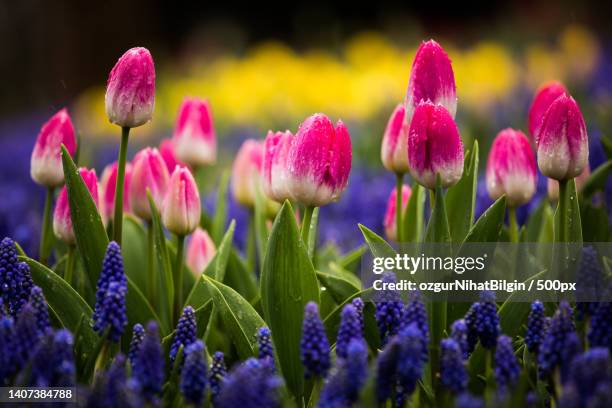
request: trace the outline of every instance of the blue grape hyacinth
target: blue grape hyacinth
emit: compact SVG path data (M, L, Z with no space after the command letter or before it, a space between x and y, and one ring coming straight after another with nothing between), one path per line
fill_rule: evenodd
M455 408L484 408L485 406L483 399L472 395L468 392L464 392L458 396L455 401Z
M570 340L570 335L575 332L575 325L573 319L573 311L567 302L562 301L550 322L548 329L540 346L538 356L538 366L541 377L546 377L552 373L555 368L561 365L565 350Z
M22 308L29 299L33 283L28 264L18 261L16 246L12 239L6 237L0 243L0 299L4 302L0 305L0 309L4 308L8 314L16 318Z
M597 301L599 300L601 294L600 292L604 286L602 268L598 259L599 256L596 249L591 244L583 248L579 267L576 276L576 303L577 317L580 319L590 316L597 310L598 305Z
M347 358L338 361L338 363L328 378L322 390L318 405L319 408L327 408L351 406L358 400L359 393L367 378L368 360L368 349L363 339L352 339L347 347Z
M258 350L258 357L260 360L267 359L274 365L274 350L271 335L270 329L266 327L263 327L258 330L257 336Z
M400 342L397 336L393 336L387 343L383 349L379 352L376 364L376 377L375 392L378 403L382 405L393 395L397 384L397 366L400 355Z
M410 293L409 300L403 310L401 318L400 331L410 325L414 324L421 333L421 337L423 344L423 358L425 363L428 358L429 329L427 312L419 291L414 291Z
M14 373L15 369L13 362L14 350L14 320L9 316L0 316L0 386L5 385L9 376Z
M364 309L365 305L363 301L359 296L351 301L351 303L357 312L362 332L365 330L364 315Z
M139 408L145 405L140 396L140 388L135 380L126 378L126 359L124 355L119 353L114 359L109 368L104 372L97 376L91 393L87 398L87 408L94 408L121 407L130 408Z
M609 386L612 379L612 362L608 348L597 347L589 350L580 355L573 360L572 366L570 372L570 380L583 406L589 406L589 399L597 393L598 387L602 384Z
M180 390L186 402L191 404L196 407L201 406L204 398L206 386L207 372L206 361L204 353L204 345L201 340L197 340L185 348L184 366L181 375Z
M468 339L468 327L464 319L457 319L451 326L451 333L450 337L457 342L461 349L464 359L468 358L470 351Z
M133 327L132 339L131 339L128 353L128 357L131 365L134 367L137 355L139 351L142 342L145 336L145 329L140 323L136 323Z
M145 336L142 342L136 358L136 363L133 369L133 376L141 390L143 397L150 403L157 401L157 396L161 393L164 376L164 364L163 351L160 342L157 324L152 321L147 324Z
M494 357L494 376L498 387L498 391L503 393L509 388L517 384L520 373L520 366L513 349L510 337L504 335L498 336Z
M415 324L411 324L400 331L398 337L400 348L399 357L397 365L397 392L396 401L398 406L402 406L415 389L418 381L421 378L425 362L423 359L423 335L421 331Z
M75 385L76 381L76 372L73 354L73 336L68 330L62 329L54 333L50 331L41 339L32 357L29 370L25 370L27 375L27 379L22 377L22 381L30 386L37 387L70 387Z
M537 353L544 337L546 326L546 317L544 313L544 305L538 299L531 304L531 308L527 322L527 330L525 336L525 343L529 351L532 352Z
M190 306L186 306L178 322L170 351L170 360L174 361L178 353L181 346L183 346L183 351L191 344L197 340L197 326L194 308Z
M612 351L612 302L607 301L598 303L592 316L588 333L588 339L590 347L605 347Z
M491 291L483 291L480 296L480 300L476 311L474 326L480 342L482 346L488 349L491 349L495 347L500 330L499 323L499 318L495 301L495 294Z
M359 319L359 314L353 304L348 304L342 309L341 316L341 320L336 343L336 356L339 358L346 358L348 354L348 345L353 340L359 340L363 338L361 323Z
M451 338L443 339L440 344L440 380L442 385L452 392L458 394L466 390L468 382L468 374L464 362L464 357L463 352L457 341Z
M37 286L34 286L31 291L30 297L29 301L36 313L37 323L38 329L40 334L44 334L50 329L50 325L49 314L47 303L41 288Z
M329 344L323 323L321 320L317 304L313 302L309 302L305 307L303 322L302 335L300 346L301 352L301 361L305 369L305 375L307 378L316 377L325 377L330 367L330 361Z
M208 379L210 388L211 397L211 401L215 404L217 400L219 394L221 390L222 384L227 374L227 368L224 359L224 353L219 351L218 351L213 354L212 358L212 362L210 367L210 371Z
M13 359L15 372L22 368L27 363L37 346L41 336L37 326L36 312L30 304L26 304L20 312L16 320L15 324L13 342Z
M282 385L282 380L270 370L269 366L266 362L251 358L238 366L226 377L216 401L216 408L273 408L280 407L280 397L279 392Z
M403 305L400 295L397 291L386 290L378 292L375 300L376 304L376 310L375 315L383 346L387 342L389 338L398 333L400 328ZM382 276L382 281L387 284L396 282L396 277L394 273L390 272L385 272Z

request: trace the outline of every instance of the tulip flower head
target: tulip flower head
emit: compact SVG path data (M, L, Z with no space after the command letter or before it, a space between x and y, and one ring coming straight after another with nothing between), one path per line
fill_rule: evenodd
M132 162L132 174L129 192L129 200L133 212L138 216L146 220L151 219L151 211L149 202L147 196L147 189L149 190L157 209L161 211L162 206L170 180L170 177L165 163L159 152L156 148L151 148L147 147L136 154Z
M177 158L174 145L171 139L164 139L160 144L158 150L164 161L168 170L169 175L174 169L178 165L188 167L186 163L183 162Z
M436 189L436 175L440 176L442 187L448 187L457 183L463 174L464 159L463 144L457 127L452 117L444 106L434 104L430 102L421 102L415 109L408 137L408 159L411 175L418 183L430 189Z
M208 102L195 98L187 98L183 102L180 108L174 134L172 139L175 147L176 156L182 161L192 166L199 166L215 164L217 155L216 139L210 107Z
M290 197L288 186L288 169L287 164L289 151L294 138L290 131L280 132L275 132L269 131L266 137L264 145L263 176L263 190L268 197L278 202L282 202Z
M536 190L536 161L529 141L523 132L508 128L501 131L494 140L487 162L486 179L487 189L490 197L495 200L505 194L508 206L513 207L525 204L530 201Z
M576 177L581 174L588 165L588 140L585 122L579 107L575 100L570 96L562 95L550 105L544 116L542 123L536 134L537 156L539 169L545 176L558 180L566 180Z
M382 162L386 169L393 172L402 174L408 172L409 168L408 164L407 149L407 144L409 125L406 121L406 109L404 105L398 105L393 112L388 122L383 138L381 152L381 156Z
M177 166L171 176L162 211L162 221L168 230L178 235L187 235L194 231L199 224L201 213L201 204L198 189L195 181L190 171L184 167Z
M253 139L247 139L243 143L238 152L232 167L232 179L231 183L232 193L236 201L242 205L249 207L254 207L256 196L256 190L261 184L261 173L264 157L264 143Z
M455 80L450 58L439 44L433 40L422 43L416 53L412 67L406 98L406 122L410 124L415 109L422 102L427 101L444 106L453 119L456 113L457 101Z
M100 185L102 217L105 223L113 219L114 211L114 206L116 186L117 176L117 162L107 165L104 169L101 178ZM132 164L126 162L124 189L123 202L124 212L130 212L131 210L129 193L130 189L132 170Z
M68 195L66 186L64 186L61 191L57 199L53 219L53 228L55 236L62 241L71 245L76 242L71 216ZM99 190L97 177L94 169L90 170L83 167L79 169L79 173L88 189L96 206L100 209L99 196Z
M188 244L186 255L186 263L197 279L201 274L205 269L213 258L216 253L216 248L214 242L206 231L198 227L193 233Z
M51 117L43 126L38 135L31 157L31 165L30 170L32 179L37 183L49 187L55 187L59 186L63 183L64 178L61 154L61 146L63 143L70 155L74 155L76 148L75 132L69 115L66 109L64 108Z
M394 188L391 193L388 199L386 213L385 212L384 222L385 234L389 240L397 240L397 227L396 223L397 199L397 188ZM402 198L402 207L401 211L404 211L411 195L411 188L407 185L403 185L401 190Z
M308 206L319 206L327 204L338 199L346 188L351 167L352 155L352 150L349 132L342 121L338 121L335 128L327 116L320 114L314 114L305 120L300 126L289 152L288 163L288 184L291 197L296 201Z
M559 198L559 184L557 180L551 178L547 178L547 190L549 199L556 202ZM591 173L590 166L587 164L582 173L575 178L576 190L579 192L590 177Z
M538 129L542 122L544 115L550 106L559 96L568 94L567 90L562 83L555 81L551 81L542 85L537 91L528 113L528 126L529 132L532 137L535 137Z
M130 128L141 126L151 120L154 108L155 76L155 70L152 56L146 48L137 47L128 50L121 56L111 71L108 79L105 99L106 113L111 123Z

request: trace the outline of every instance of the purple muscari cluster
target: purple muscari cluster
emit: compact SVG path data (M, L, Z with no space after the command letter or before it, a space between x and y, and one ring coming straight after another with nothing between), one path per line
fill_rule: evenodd
M530 312L528 316L527 329L524 340L527 347L530 352L537 353L544 337L546 326L546 317L544 313L544 307L543 303L537 300L532 303Z
M201 340L197 340L185 348L184 366L181 375L180 390L186 402L191 404L196 407L201 407L205 394L207 373L206 361L204 353L204 345Z
M612 351L612 302L607 301L598 303L596 308L592 316L588 333L588 339L590 347L605 347ZM608 287L608 291L612 290Z
M218 351L213 354L209 374L208 381L210 388L211 400L215 406L219 394L221 390L222 384L224 380L227 375L227 368L224 359L224 353Z
M14 322L12 318L8 316L0 316L0 386L5 385L8 378L15 371L12 363L13 357L13 345L14 337L13 339Z
M164 376L164 364L163 351L160 342L157 323L150 321L147 326L145 336L140 346L133 369L133 376L143 396L148 403L153 403L157 401L157 396L161 393Z
M470 351L468 341L468 327L464 319L457 319L451 326L451 332L450 337L457 342L460 347L464 359L467 359Z
M607 406L605 405L596 405L594 400L600 388L612 386L612 363L609 350L605 348L593 348L574 358L570 372L568 382L563 386L565 398L565 390L569 389L573 392L572 399L579 403L574 406ZM608 400L605 404L610 404Z
M389 340L384 348L379 352L377 361L376 362L376 376L375 393L377 401L382 406L387 400L393 396L397 383L397 365L401 350L400 341L396 335Z
M398 333L400 327L403 305L400 295L397 291L387 291L379 291L375 300L376 306L375 316L381 337L382 344L385 345L389 338ZM382 276L382 282L386 284L396 282L396 277L394 273L390 272L385 272Z
M500 335L497 340L497 345L494 356L494 375L498 388L499 392L503 393L509 388L517 384L520 374L520 366L513 349L511 340L508 336Z
M358 315L359 320L362 332L365 330L364 317L364 308L365 306L363 301L361 298L357 297L351 301L351 303L356 310Z
M467 392L465 392L459 395L458 395L455 401L455 408L484 408L485 406L484 401L480 398L474 396Z
M104 259L101 273L98 280L96 294L96 301L93 316L94 324L93 329L102 337L108 330L108 339L114 342L119 342L127 324L126 303L125 299L127 292L127 280L124 272L123 259L119 245L112 240L108 245Z
M36 316L36 312L30 304L26 304L20 312L15 324L13 335L13 362L15 369L14 373L24 366L29 360L36 348L40 339L41 335L38 329Z
M197 326L195 312L192 306L186 306L178 322L169 355L171 362L175 360L181 346L182 346L184 350L191 344L197 340Z
M348 354L348 347L352 340L359 340L363 338L363 333L358 312L352 304L348 304L342 309L341 316L341 320L336 343L336 356L339 358L347 358Z
M412 291L409 300L404 308L401 316L400 329L401 330L411 325L415 325L420 332L423 345L422 348L422 354L425 363L428 358L429 329L427 312L419 291Z
M29 267L25 262L18 261L16 247L14 241L10 238L6 237L0 243L0 299L4 302L0 305L0 309L5 309L11 316L16 317L25 303L29 300L30 294L33 284Z
M359 393L367 378L368 362L368 349L363 339L352 339L347 347L347 355L345 359L339 360L335 368L328 378L322 390L318 405L319 408L326 408L345 407L352 406L358 399Z
M474 350L478 342L478 333L476 324L477 320L477 315L479 307L479 303L475 301L470 307L466 313L463 319L467 328L467 355L471 354Z
M603 280L602 269L598 259L598 254L596 250L592 245L583 247L580 263L576 277L576 304L577 316L579 319L590 316L596 312L598 304L596 301L600 299L600 290L604 285Z
M442 340L440 344L440 378L441 384L452 392L458 394L466 390L468 382L468 374L464 362L464 357L463 352L457 341L451 338L447 338Z
M326 335L324 326L321 320L317 304L313 302L309 302L305 307L303 322L302 335L300 344L301 354L301 361L305 369L305 375L307 378L314 377L325 377L330 367L330 362L329 343Z
M142 342L145 336L145 330L143 326L139 323L138 323L133 326L133 332L131 341L129 346L128 357L131 365L134 367L135 361Z
M252 358L237 366L230 374L226 376L216 400L215 408L233 408L237 407L246 408L271 408L280 407L280 388L282 385L282 380L278 376L274 374L267 362Z
M567 302L562 301L550 322L549 327L539 348L538 359L538 368L542 377L546 377L550 375L556 367L560 366L563 361L565 350L571 339L571 334L575 332L575 327L573 319L573 311Z
M88 395L86 403L87 408L97 408L118 407L135 408L142 407L145 403L140 399L139 388L135 381L126 377L126 369L125 367L126 359L124 355L119 353L114 359L109 368L104 372L96 376L96 379L91 393Z
M574 358L582 353L583 349L581 341L578 333L574 331L574 332L569 333L564 349L562 351L562 355L560 365L560 372L561 382L564 383L567 381L571 373L572 365Z
M400 347L400 353L399 360L397 364L397 390L396 401L398 406L403 406L416 387L418 381L422 375L423 367L425 363L423 359L423 336L422 332L414 323L401 330L398 336Z
M468 342L470 346L475 345L474 339L477 337L483 347L490 349L494 348L500 331L499 322L495 300L495 296L494 292L488 291L481 292L479 302L474 303L468 312L465 317L466 322L469 331L468 336Z
M274 365L274 352L270 329L266 327L263 327L258 330L257 336L258 350L258 357L260 360L267 359Z
M46 333L50 328L50 324L48 308L46 300L40 287L34 286L31 291L29 301L36 313L37 323L38 329L41 334Z
M76 385L75 368L73 353L73 339L72 335L68 330L62 329L54 333L50 330L40 341L31 359L30 369L26 371L28 378L21 378L18 382L34 387L70 387Z

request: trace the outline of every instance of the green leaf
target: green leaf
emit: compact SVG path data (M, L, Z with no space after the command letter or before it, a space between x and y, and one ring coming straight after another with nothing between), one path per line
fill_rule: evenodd
M500 236L503 226L506 204L506 198L503 196L494 202L479 218L470 230L464 241L465 242L496 242Z
M358 224L364 238L370 249L372 253L375 257L393 257L397 254L393 247L388 243L381 237L371 230L362 224Z
M474 213L476 198L478 176L479 154L478 142L474 141L472 151L467 154L464 171L462 177L456 185L448 189L446 197L446 206L447 210L451 236L454 242L462 242L470 229L474 221Z
M221 241L227 220L227 197L229 181L229 171L224 171L221 176L217 193L215 208L215 213L212 222L211 235L213 240L217 245Z
M427 242L446 243L451 242L451 238L446 207L439 175L437 177L437 183L435 193L433 210L428 224L425 236L425 241Z
M318 271L316 273L318 278L321 283L332 295L337 303L341 303L347 298L360 291L360 285L358 286L345 276L335 275Z
M317 241L318 227L319 217L319 213L320 207L315 207L312 213L311 217L311 221L309 226L310 232L309 230L308 249L308 254L311 260L313 259L316 248Z
M259 185L256 185L255 192L256 195L254 213L251 214L254 218L253 222L255 237L255 243L257 250L258 259L261 261L264 257L269 234L266 223L267 219L267 199L259 187Z
M610 177L610 173L612 172L612 159L602 164L594 170L583 186L582 185L581 194L586 198L591 196L598 191L601 191L605 189L606 184Z
M273 334L273 340L283 375L288 387L297 400L301 401L304 390L304 373L300 358L300 352L299 345L301 336L304 307L308 302L313 301L319 304L319 289L316 274L303 242L300 238L298 228L293 211L289 202L285 202L275 220L269 240L261 277L261 285L262 303L265 317Z
M259 296L259 286L255 274L251 271L248 270L244 262L240 257L235 249L232 247L229 257L224 282L235 290L252 303L253 300Z
M414 243L418 242L422 239L424 227L424 213L427 190L418 183L414 182L412 188L412 192L405 211L403 215L404 241Z
M130 215L126 215L123 224L122 254L124 259L124 266L125 272L142 291L145 291L148 280L146 264L147 254L147 242L146 233L141 223Z
M579 205L576 191L575 178L566 182L565 189L560 182L559 189L559 200L557 208L554 215L554 228L555 242L582 242L582 231Z
M611 238L611 232L609 227L608 214L605 206L600 205L596 206L591 203L589 199L581 203L581 216L582 228L585 242L608 242Z
M364 245L359 246L359 247L340 258L338 262L339 266L344 269L353 272L357 274L362 255L367 251L367 247Z

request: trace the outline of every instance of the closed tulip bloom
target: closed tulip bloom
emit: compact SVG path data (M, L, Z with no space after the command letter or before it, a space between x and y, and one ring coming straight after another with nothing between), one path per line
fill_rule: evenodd
M253 139L248 139L243 143L238 152L234 161L232 169L232 179L231 183L232 191L235 200L242 205L249 207L253 207L255 202L256 194L256 189L261 183L261 171L263 163L264 153L264 143Z
M505 194L509 206L514 207L525 204L530 201L536 190L536 160L529 141L523 132L508 128L499 132L494 141L488 157L486 172L486 184L489 195L494 201Z
M207 101L202 100L195 98L187 98L183 102L180 108L176 125L172 139L175 147L176 156L182 161L192 166L201 166L214 164L216 160L217 149L215 132L210 107Z
M547 182L547 187L548 195L549 199L554 201L558 200L559 196L559 184L557 180L548 177ZM582 173L575 178L576 189L579 193L586 182L590 178L591 172L590 167L588 164L584 169Z
M289 192L294 200L308 206L321 206L338 199L346 188L351 167L352 155L352 150L349 132L342 121L338 121L335 128L329 118L323 114L314 114L305 120L300 126L289 152L288 163L289 175L288 180Z
M195 181L190 171L184 167L177 166L172 174L164 202L162 214L162 221L168 230L178 235L186 235L194 231L199 224L201 213L201 204L198 189Z
M264 145L263 176L263 190L268 197L278 202L282 202L290 197L288 186L288 168L287 164L289 151L294 138L290 131L280 132L275 132L269 131L266 137Z
M550 105L536 134L537 158L539 169L545 176L558 180L566 180L576 177L582 173L588 164L588 141L586 127L582 114L578 105L572 97L567 95L562 95Z
M61 156L61 145L64 144L70 155L74 155L76 148L75 132L69 115L66 109L64 108L51 117L43 126L38 135L31 157L31 166L30 170L32 179L37 183L49 187L56 187L61 185L64 180L63 168Z
M383 138L381 152L382 163L386 169L393 172L402 174L408 172L409 168L408 164L407 149L407 144L409 125L406 120L406 109L404 105L398 105L393 112L388 122Z
M457 100L455 80L450 59L444 50L435 40L430 40L422 43L416 53L411 71L406 98L406 122L410 124L414 111L419 104L424 101L430 101L434 104L440 104L446 108L453 119L456 113Z
M158 149L160 154L162 158L165 163L169 173L173 171L177 165L187 167L187 164L181 161L176 157L175 148L172 140L168 139L164 139L160 144Z
M56 237L67 244L74 244L76 241L71 218L67 188L64 186L61 191L56 202L53 219L53 230ZM80 175L88 189L96 206L100 207L99 198L99 189L97 177L94 169L90 170L82 167L79 170Z
M391 193L388 199L386 213L385 212L384 222L385 234L389 240L397 240L397 227L396 223L397 199L397 188L394 188ZM402 195L402 212L404 211L411 195L411 188L407 185L403 185L401 193Z
M420 184L430 189L436 189L436 174L440 175L442 187L448 187L457 183L463 174L464 159L463 144L457 127L452 117L444 106L434 104L430 102L422 102L416 107L411 124L408 139L408 160L412 177Z
M216 253L216 248L214 242L206 231L198 227L193 233L188 244L186 255L186 264L197 278L199 278L201 274L206 268L215 255Z
M111 71L108 79L105 100L106 112L110 122L120 126L129 128L141 126L151 120L154 108L155 76L155 70L152 56L146 48L136 47L125 52L119 59Z
M147 147L136 154L132 162L132 175L129 193L129 199L133 212L138 216L146 220L151 219L151 211L149 202L147 196L147 189L149 189L154 202L160 212L169 185L170 177L166 165L157 149Z
M100 182L101 206L102 217L105 223L113 219L114 211L114 207L117 173L117 162L115 162L106 166L103 171ZM131 212L130 199L129 191L130 191L132 168L132 164L126 163L124 188L123 203L124 212Z
M544 116L551 104L560 96L568 93L564 85L557 81L551 81L542 85L536 92L528 113L528 129L531 136L535 137L537 130L541 124Z

